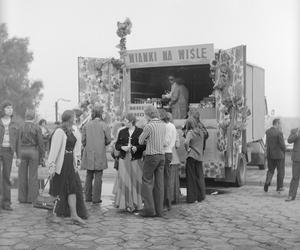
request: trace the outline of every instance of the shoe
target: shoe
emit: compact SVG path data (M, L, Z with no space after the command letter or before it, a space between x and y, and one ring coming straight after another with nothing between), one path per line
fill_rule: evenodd
M72 222L70 222L74 225L77 225L83 227L87 227L87 224L86 223L82 223L82 222L76 220L72 220Z
M87 223L84 221L79 217L77 218L71 218L71 223L75 225L82 226L84 227L87 226Z
M144 217L156 217L156 215L154 214L150 215L152 214L146 214L144 211L140 211L138 214L139 216Z
M278 193L279 191L279 193L284 191L286 189L282 188L278 188L277 191Z
M95 204L98 204L102 203L102 200L98 201L94 201L91 203Z
M5 205L7 206L3 206L2 209L5 210L9 211L13 211L12 207L9 205Z
M268 192L268 189L269 185L268 184L264 184L264 191L267 192Z
M290 196L284 201L288 202L296 200L295 199L295 197L293 197Z

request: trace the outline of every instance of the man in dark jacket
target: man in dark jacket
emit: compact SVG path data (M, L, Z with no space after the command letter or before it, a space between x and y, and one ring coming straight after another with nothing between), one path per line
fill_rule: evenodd
M293 143L292 160L293 161L292 166L292 179L290 184L289 195L288 199L285 201L291 201L295 200L297 194L297 190L299 185L300 173L300 128L295 128L297 129L292 129L290 134L288 138L288 143Z
M19 129L19 124L13 116L13 104L9 101L5 101L2 103L2 107L0 115L1 119L0 120L0 170L2 170L0 174L1 178L0 179L0 186L1 184L0 191L1 189L0 195L2 195L2 199L0 203L2 208L5 210L12 211L11 204L11 187L10 176L12 167L12 163L14 155L17 157L16 163L18 167L20 163L19 152L20 152Z
M108 168L106 153L106 146L110 144L111 140L111 134L109 126L106 124L102 118L103 110L102 106L94 106L92 112L92 120L86 123L82 129L82 144L84 148L83 152L82 161L82 168L87 170L85 185L85 198L87 202L93 202L94 204L98 204L102 202L101 198L102 186L102 182L103 170Z
M275 169L277 169L277 191L279 192L283 190L283 181L285 173L285 168L284 164L285 158L285 150L286 150L282 132L281 129L281 124L280 119L274 119L273 122L273 126L266 131L266 138L267 154L268 168L265 185L264 186L264 191L267 192L273 177Z

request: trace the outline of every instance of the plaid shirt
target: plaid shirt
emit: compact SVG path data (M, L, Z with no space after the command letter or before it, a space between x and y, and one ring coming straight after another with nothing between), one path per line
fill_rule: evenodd
M144 128L143 133L140 135L139 140L139 144L142 144L141 145L146 143L146 152L145 150L146 155L149 155L164 154L164 147L166 131L166 124L158 118L154 118L148 122Z

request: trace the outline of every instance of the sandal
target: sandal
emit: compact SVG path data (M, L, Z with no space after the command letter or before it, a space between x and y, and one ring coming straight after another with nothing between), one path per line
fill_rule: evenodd
M75 219L71 219L71 223L74 225L82 226L83 227L87 227L87 224L84 222L79 221Z

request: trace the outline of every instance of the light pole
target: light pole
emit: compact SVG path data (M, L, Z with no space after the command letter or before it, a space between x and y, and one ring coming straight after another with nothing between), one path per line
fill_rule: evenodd
M58 102L61 101L68 102L72 101L67 99L61 98L60 98L56 100L55 103L55 121L58 122Z

